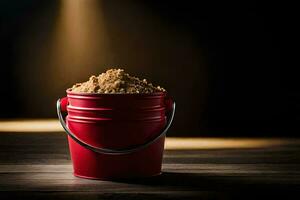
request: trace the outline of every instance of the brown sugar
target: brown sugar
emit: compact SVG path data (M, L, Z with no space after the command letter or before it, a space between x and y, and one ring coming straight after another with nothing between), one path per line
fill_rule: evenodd
M116 94L114 93L125 94L147 93L162 92L166 90L159 86L155 87L145 79L141 80L139 78L131 76L122 69L110 69L103 73L98 76L91 76L88 81L81 83L77 83L71 88L69 90L74 92L83 93L107 93Z

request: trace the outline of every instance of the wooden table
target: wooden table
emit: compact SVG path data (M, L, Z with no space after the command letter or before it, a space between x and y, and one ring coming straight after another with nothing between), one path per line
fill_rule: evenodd
M198 148L194 144L193 148L178 148L169 146L164 155L163 168L163 175L140 180L136 180L115 182L90 180L77 178L72 175L72 167L64 133L0 133L0 199L22 197L34 199L42 198L57 199L184 199L251 199L261 197L267 199L271 197L281 197L286 199L294 194L294 199L300 198L300 141L296 139L262 139L269 145L237 146L215 146L203 145ZM242 143L244 140L234 139L235 143ZM178 144L182 144L178 138Z

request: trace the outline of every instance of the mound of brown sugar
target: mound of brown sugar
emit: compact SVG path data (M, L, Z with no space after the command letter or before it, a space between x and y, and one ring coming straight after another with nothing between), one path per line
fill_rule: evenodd
M155 87L150 83L148 83L146 79L140 80L139 78L131 76L122 69L110 69L103 73L98 76L91 76L88 81L82 83L78 83L68 90L75 92L84 93L119 93L123 94L127 93L131 94L138 93L151 93L165 91L165 89L159 86Z

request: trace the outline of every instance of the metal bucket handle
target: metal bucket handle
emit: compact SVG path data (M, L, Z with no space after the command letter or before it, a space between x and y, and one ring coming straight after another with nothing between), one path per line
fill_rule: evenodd
M171 109L169 113L169 118L167 115L167 123L162 132L152 139L143 144L136 146L132 148L122 149L115 149L101 148L90 145L81 140L72 133L67 126L64 119L62 115L62 111L61 104L64 104L63 108L63 111L65 111L65 107L67 104L67 97L60 99L57 100L57 112L59 120L62 126L68 135L69 136L75 141L82 146L94 152L104 154L117 155L121 155L133 153L141 150L147 147L155 142L164 135L165 135L167 131L170 127L172 123L174 117L176 105L174 101L172 101L172 105Z

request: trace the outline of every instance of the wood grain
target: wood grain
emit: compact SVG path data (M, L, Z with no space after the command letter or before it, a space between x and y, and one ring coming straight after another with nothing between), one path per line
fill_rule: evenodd
M0 147L0 197L6 198L57 199L186 199L222 199L241 198L245 199L279 197L285 198L292 197L299 197L300 187L300 142L296 139L284 139L283 145L278 145L265 147L213 149L193 150L169 150L165 151L163 166L163 174L159 176L145 179L129 180L124 180L116 182L81 179L72 176L72 167L68 151L66 139L63 133L24 134L8 133L1 134Z

